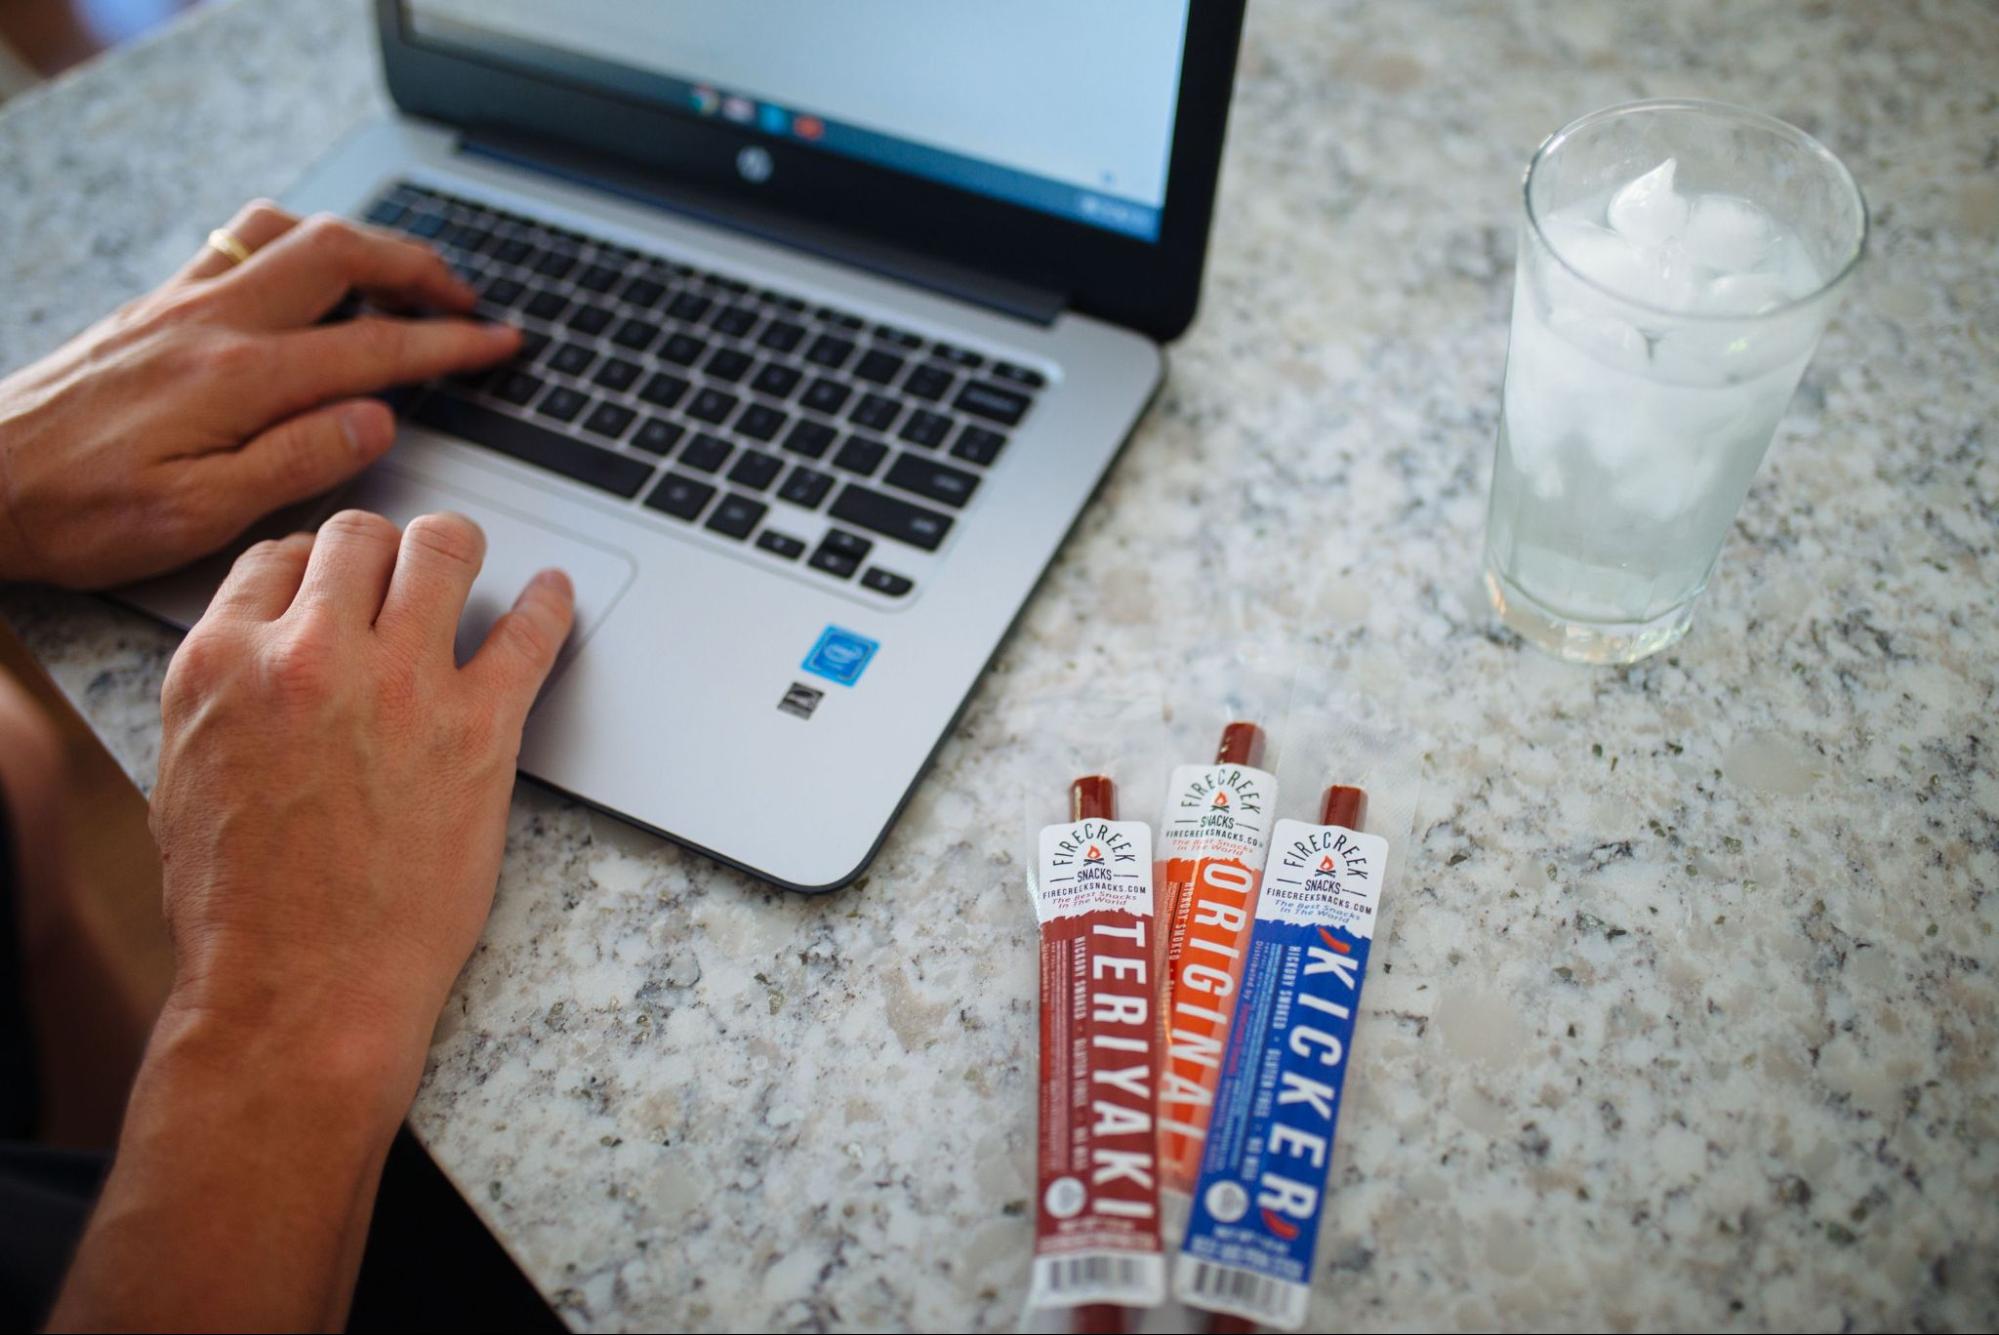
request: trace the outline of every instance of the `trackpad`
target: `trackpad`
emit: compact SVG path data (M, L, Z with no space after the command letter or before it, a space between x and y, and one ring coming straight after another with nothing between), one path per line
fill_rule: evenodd
M445 510L461 513L480 525L488 542L484 565L474 585L456 639L456 654L461 665L478 649L494 621L504 614L535 572L552 567L565 571L575 586L576 623L557 663L559 673L614 605L635 574L635 563L624 553L552 527L449 486L378 464L354 483L327 512L353 507L381 514L402 527L419 515Z

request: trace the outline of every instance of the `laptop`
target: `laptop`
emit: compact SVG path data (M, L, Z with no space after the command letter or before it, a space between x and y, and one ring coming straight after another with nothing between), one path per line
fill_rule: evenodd
M567 0L379 0L379 33L394 116L365 128L311 169L284 203L354 216L434 244L482 294L482 311L527 331L513 364L401 393L402 435L389 457L289 525L358 505L402 522L439 508L463 511L486 529L490 551L459 636L469 650L535 569L560 565L577 587L578 624L526 728L520 769L542 783L787 889L828 891L858 877L1163 379L1163 346L1190 321L1198 293L1241 18L1240 0L1027 0L978 7L919 0ZM127 592L131 602L182 626L200 616L227 558Z

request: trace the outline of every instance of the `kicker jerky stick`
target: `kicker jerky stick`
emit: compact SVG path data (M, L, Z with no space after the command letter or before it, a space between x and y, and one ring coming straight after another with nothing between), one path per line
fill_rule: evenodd
M1206 1140L1201 1172L1175 1274L1175 1297L1191 1306L1292 1330L1305 1320L1343 1083L1386 870L1388 843L1381 836L1359 832L1366 815L1366 793L1337 784L1325 791L1319 823L1279 820L1258 901L1235 1022Z
M1164 1299L1165 1267L1161 1246L1154 1109L1159 1051L1153 872L1150 830L1144 821L1117 821L1113 780L1091 775L1071 787L1071 820L1040 830L1032 891L1041 929L1040 986L1041 1041L1036 1234L1029 1308L1073 1308L1071 1327L1079 1332L1124 1330L1124 1307L1153 1306Z
M1268 848L1269 822L1277 791L1276 777L1261 769L1266 736L1257 724L1237 721L1224 728L1215 764L1182 766L1173 771L1160 832L1162 875L1161 917L1166 930L1165 1069L1162 1075L1159 1117L1162 1187L1183 1197L1193 1190L1250 931L1258 881Z

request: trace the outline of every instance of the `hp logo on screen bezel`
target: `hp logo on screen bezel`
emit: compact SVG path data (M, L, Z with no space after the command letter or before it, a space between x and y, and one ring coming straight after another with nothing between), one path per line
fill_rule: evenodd
M735 162L739 175L749 183L760 184L769 179L774 169L774 161L768 150L758 145L746 145L737 152Z

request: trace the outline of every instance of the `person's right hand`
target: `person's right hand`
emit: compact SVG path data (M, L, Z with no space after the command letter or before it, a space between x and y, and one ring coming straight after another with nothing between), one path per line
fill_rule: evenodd
M301 221L265 201L246 206L229 228L253 254L242 265L206 248L161 288L119 309L44 359L0 381L0 578L95 589L160 573L218 549L270 510L317 495L353 475L389 448L396 430L389 407L366 396L388 386L499 361L519 349L518 331L458 318L413 319L379 314L322 326L317 323L353 289L393 306L468 313L476 297L431 248L387 232L324 216Z
M572 588L558 571L537 575L462 668L454 661L454 636L485 551L481 531L462 515L424 515L401 532L385 518L348 510L330 517L316 533L253 545L239 560L172 661L163 688L163 736L151 817L162 857L165 910L177 960L167 1014L309 1049L323 1038L382 1073L382 1095L398 1117L414 1093L434 1022L485 921L496 886L523 722L572 624Z

